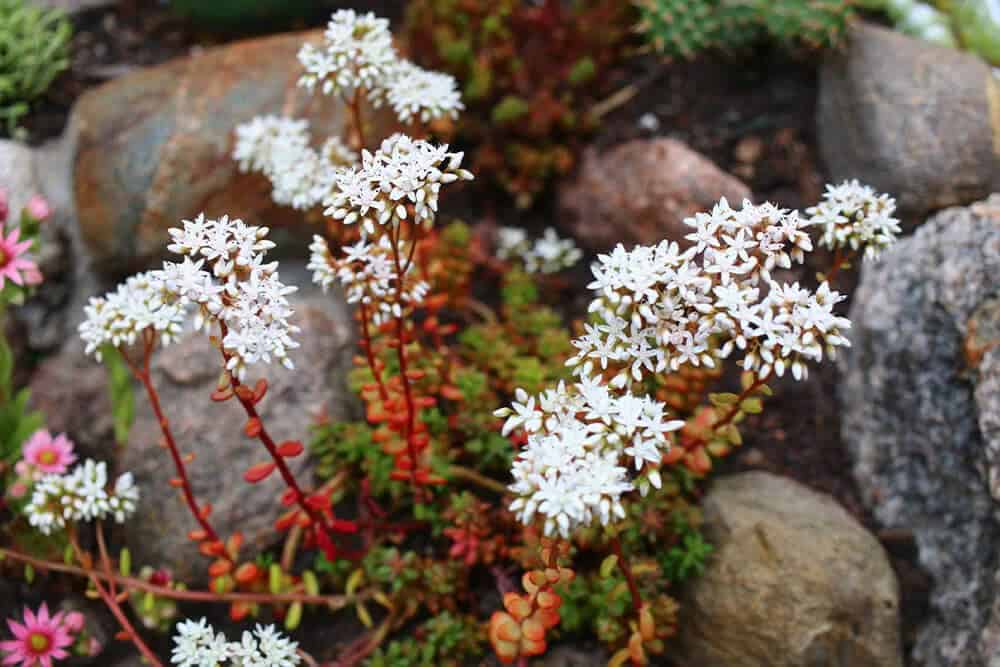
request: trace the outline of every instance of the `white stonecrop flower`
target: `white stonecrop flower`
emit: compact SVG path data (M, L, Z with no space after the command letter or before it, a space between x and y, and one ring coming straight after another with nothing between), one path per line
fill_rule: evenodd
M176 633L173 638L174 646L171 658L171 663L180 667L216 667L228 660L231 655L230 645L224 634L217 631L202 617L199 621L185 620L177 624Z
M345 255L339 259L333 257L326 242L322 237L314 236L308 268L313 271L313 281L325 290L337 280L343 286L348 303L369 306L373 323L378 325L391 318L402 316L404 310L422 303L431 286L423 280L404 280L402 293L398 293L396 262L397 254L393 252L392 243L388 235L383 235L373 244L364 239L343 248ZM398 255L402 264L408 255L408 247L399 248ZM412 274L414 267L412 263L405 268L404 276Z
M417 119L425 123L445 117L457 119L459 112L465 109L455 79L451 75L424 69L407 61L402 61L394 71L387 87L386 96L390 105L401 123L405 124Z
M244 631L240 642L229 642L223 633L217 631L202 617L199 621L187 620L177 623L171 662L179 667L220 667L225 664L234 667L296 667L302 661L297 652L297 644L281 634L273 625L257 625L253 631Z
M527 272L548 274L555 273L574 266L584 255L571 239L561 239L553 228L546 228L542 237L531 243L523 229L508 227L500 227L497 233L497 256L504 260L519 260L523 262Z
M641 397L607 386L590 377L568 387L563 383L535 398L518 388L513 406L496 411L496 416L505 418L504 435L520 427L527 433L527 444L519 453L512 467L514 481L510 488L518 496L510 506L523 523L531 523L536 514L543 516L545 534L568 537L579 528L599 523L605 525L625 517L621 496L637 487L642 494L661 486L659 464L671 445L667 434L682 427L683 421L667 419L665 405L648 397ZM634 481L628 477L630 466L638 473Z
M236 128L236 143L233 156L242 171L262 173L271 181L273 188L272 197L276 203L303 210L317 206L330 194L336 170L355 164L359 157L337 137L330 137L317 152L309 144L308 122L273 116L260 116Z
M850 345L843 333L851 322L833 313L833 306L844 298L824 283L815 294L797 286L783 286L772 279L771 270L804 261L804 253L812 249L802 218L768 204L753 206L747 201L739 212L730 208L724 199L708 214L700 213L685 222L696 229L687 238L695 245L682 252L676 243L664 241L654 246L639 246L627 252L620 244L610 254L600 256L593 269L594 279L589 285L597 294L589 309L598 318L573 343L578 353L567 362L582 376L612 368L616 371L612 384L626 387L648 375L677 370L683 365L714 367L737 349L744 352L743 367L763 377L790 369L797 379L806 376L805 361L820 361L825 353L833 356L836 347Z
M117 477L113 486L109 486L106 463L88 459L65 475L46 475L34 487L31 499L25 509L31 525L46 535L66 527L67 523L91 521L110 518L119 523L123 523L135 512L139 498L139 491L130 472Z
M896 207L895 200L887 195L876 193L871 187L862 185L856 179L836 185L827 185L823 198L816 206L807 209L806 213L811 216L810 222L824 229L819 244L832 249L850 248L854 251L864 247L864 257L877 260L882 251L894 243L900 232L899 220L893 217Z
M373 104L378 105L384 97L384 83L398 66L400 58L393 46L388 20L376 17L373 13L359 14L347 8L334 13L329 21L322 46L306 44L299 50L298 59L306 70L298 83L309 90L319 89L324 95L337 94L349 97L360 89L365 90Z
M253 631L244 631L240 642L230 643L231 661L232 667L294 667L300 663L300 659L297 653L297 643L291 641L275 629L273 625L263 626L258 624Z
M198 310L196 329L208 323L217 323L224 332L222 346L229 359L227 369L240 379L244 378L248 365L276 360L289 369L294 367L288 353L299 345L292 336L301 330L289 321L294 313L286 297L297 289L280 282L277 262L265 263L265 253L275 245L267 239L268 228L245 225L241 220L224 217L214 221L200 215L193 221L183 221L183 227L168 230L172 240L168 250L185 256L181 263L165 262L163 269L154 273L157 279L184 304L195 304Z
M455 79L447 74L424 69L401 57L394 48L388 22L371 13L359 14L351 10L341 10L334 13L328 25L323 46L305 44L300 50L298 57L305 70L299 84L310 90L319 89L324 95L337 94L348 100L362 90L368 102L377 108L387 101L402 124L418 120L425 123L444 117L457 118L458 112L464 109Z
M332 195L324 202L327 206L325 213L346 224L361 223L365 233L374 234L377 225L396 223L411 216L407 207L412 207L415 223L431 224L436 216L440 186L460 180L472 180L472 174L461 167L463 153L448 152L448 145L437 146L423 140L415 140L405 135L396 134L383 141L379 149L373 153L363 151L361 164L353 168L339 170L335 176Z
M102 297L92 297L85 309L86 319L80 324L78 331L85 344L86 354L94 354L97 359L101 360L101 348L107 344L116 347L133 345L146 330L154 331L160 343L165 346L176 340L182 331L188 310L163 284L156 276L155 271L134 275L113 291Z

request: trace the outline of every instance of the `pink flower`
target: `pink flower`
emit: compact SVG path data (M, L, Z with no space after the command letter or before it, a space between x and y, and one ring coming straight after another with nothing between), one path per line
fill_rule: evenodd
M34 219L40 222L45 220L51 215L52 211L51 207L45 198L40 195L33 195L29 201L26 207L28 214Z
M14 228L5 239L3 225L0 223L0 289L5 285L5 278L9 278L14 283L21 286L24 282L20 271L38 271L37 265L29 259L22 257L28 250L33 243L29 240L18 243L20 229Z
M69 633L74 634L79 633L84 628L85 622L85 617L80 611L71 611L66 613L63 622L64 627Z
M7 624L15 639L0 642L0 650L8 654L2 661L2 665L21 665L25 667L52 667L53 660L60 660L69 656L65 648L73 644L73 639L63 625L63 616L61 612L51 616L44 602L38 610L37 616L25 607L23 624L8 618Z
M23 481L18 480L10 486L8 493L12 498L19 499L27 495L29 488Z
M33 434L23 446L23 458L30 465L44 473L64 474L71 464L77 460L73 452L74 446L64 433L54 437L46 430L39 430Z

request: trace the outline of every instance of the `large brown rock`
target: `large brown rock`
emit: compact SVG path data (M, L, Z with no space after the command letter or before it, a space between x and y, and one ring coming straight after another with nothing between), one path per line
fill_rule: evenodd
M32 384L35 404L47 411L51 429L68 432L85 454L113 461L119 471L132 471L142 494L137 514L120 529L137 563L169 568L184 581L204 581L207 563L185 535L197 526L178 493L167 483L176 474L167 452L160 448L161 431L141 387L134 387L136 418L124 451L115 451L104 370L93 360L83 358L82 343L73 339L61 354L43 363ZM269 459L261 443L247 438L241 433L247 417L237 402L215 403L210 400L222 367L218 352L202 333L190 333L173 345L157 352L152 365L153 381L180 449L197 455L187 469L198 500L213 503L212 523L222 537L240 529L246 539L245 554L254 554L274 542L273 520L282 512L277 500L284 487L277 475L261 483L248 485L241 476L250 465ZM354 350L351 313L339 297L323 294L308 285L304 270L300 277L284 267L281 274L289 283L303 285L303 292L290 296L302 333L297 336L302 345L292 354L297 368L292 372L277 366L259 370L269 379L270 389L259 409L266 427L277 440L300 439L308 443L310 426L321 412L335 419L344 417L354 408L345 379ZM289 463L304 486L312 485L310 460L304 454ZM254 382L258 375L252 369L249 380Z
M1000 188L1000 84L984 61L967 53L931 44L879 27L859 22L850 29L847 49L830 54L821 71L817 121L820 149L832 180L856 178L894 196L904 210L916 214L953 205L971 203Z
M902 666L898 619L898 582L878 541L830 497L812 491L793 481L759 471L718 480L703 503L706 535L716 549L703 576L694 581L686 600L675 654L678 664L714 667L888 667Z
M306 32L247 41L213 49L160 66L137 71L86 93L74 109L69 131L74 137L74 188L80 231L97 271L116 278L148 267L165 252L166 230L180 220L204 212L211 217L226 214L275 228L272 238L287 250L293 249L285 240L287 231L297 228L299 239L307 240L310 232L302 222L302 213L272 203L269 184L263 176L240 174L231 156L235 126L261 114L289 115L309 120L318 145L328 135L342 132L345 115L338 98L311 94L296 85L301 69L295 55L304 41L320 39L321 32Z
M684 236L692 231L682 223L685 218L710 208L723 196L735 206L751 196L749 188L736 178L722 171L708 159L677 140L666 138L632 140L601 155L592 149L586 151L576 180L562 186L559 192L559 205L567 221L565 225L581 244L595 251L608 250L618 243L630 244L649 244L668 238L685 244Z

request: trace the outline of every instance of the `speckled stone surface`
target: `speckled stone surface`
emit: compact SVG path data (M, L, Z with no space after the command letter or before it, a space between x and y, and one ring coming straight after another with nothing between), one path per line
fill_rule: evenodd
M932 615L920 631L913 656L914 664L930 667L993 667L1000 662L1000 528L997 519L1000 495L1000 257L1000 194L985 201L939 212L875 264L865 264L851 311L853 348L844 358L840 399L844 405L842 434L855 459L855 476L866 501L884 526L912 530L918 543L920 562L933 577Z

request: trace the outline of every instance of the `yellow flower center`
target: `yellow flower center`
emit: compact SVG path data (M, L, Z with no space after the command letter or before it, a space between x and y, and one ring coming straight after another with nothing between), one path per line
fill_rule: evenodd
M39 461L43 464L50 465L56 462L57 458L56 454L51 450L44 450L39 456Z
M28 642L32 650L37 653L45 652L51 646L51 639L47 634L36 632L29 635Z
M4 266L8 263L9 259L8 255L1 246L0 249L0 267Z

